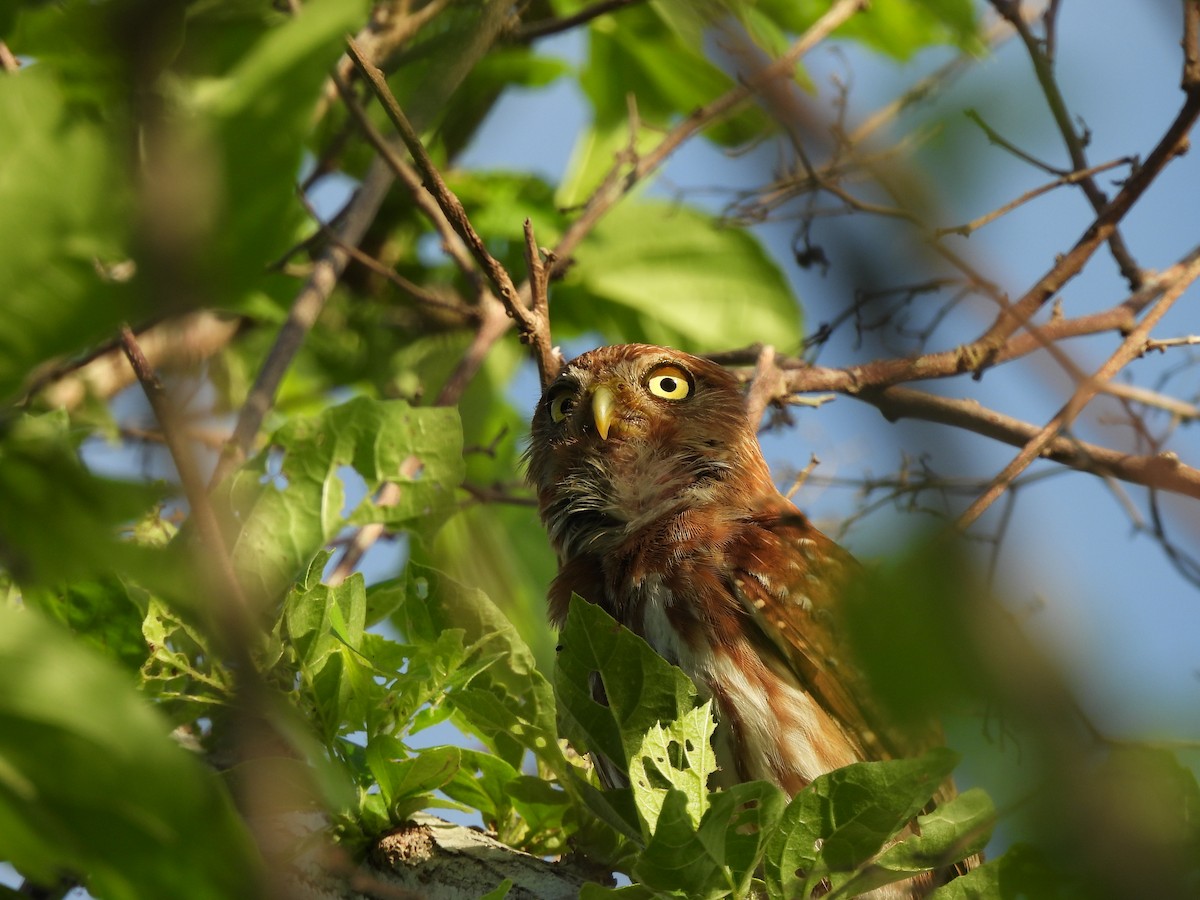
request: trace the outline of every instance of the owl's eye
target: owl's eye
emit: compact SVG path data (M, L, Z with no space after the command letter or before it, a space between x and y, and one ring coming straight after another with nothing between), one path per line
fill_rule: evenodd
M673 365L664 365L654 370L647 380L647 387L652 395L669 400L683 400L691 394L692 386L689 376L681 369Z
M573 392L561 393L551 399L549 406L550 415L553 422L558 423L564 420L575 406L576 402L575 396Z

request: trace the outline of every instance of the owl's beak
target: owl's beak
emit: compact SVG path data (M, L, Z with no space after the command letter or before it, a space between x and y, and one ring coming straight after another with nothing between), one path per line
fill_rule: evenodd
M591 404L593 416L598 432L603 440L607 439L614 418L615 402L615 396L611 388L605 385L600 385L594 391L591 398Z

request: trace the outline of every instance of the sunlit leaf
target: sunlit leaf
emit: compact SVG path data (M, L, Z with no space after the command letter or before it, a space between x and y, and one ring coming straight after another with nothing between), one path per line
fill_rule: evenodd
M664 344L698 352L762 341L790 350L800 344L801 313L785 278L754 237L739 228L720 226L708 217L686 207L655 201L626 202L611 211L580 250L557 295L556 322L569 328L599 332L615 343L622 339Z
M488 741L493 750L516 766L525 749L531 750L548 765L562 773L566 767L557 744L554 722L555 708L552 687L537 669L535 657L500 610L480 591L470 589L433 570L410 564L409 580L415 596L422 598L420 603L411 603L401 608L400 625L409 638L428 640L447 628L461 628L473 656L500 664L490 665L454 695L453 702L461 714L461 724Z
M430 529L453 507L453 489L462 478L461 435L457 413L450 409L413 409L403 402L356 398L312 417L292 419L276 432L269 447L226 481L222 491L230 513L243 523L233 547L234 561L246 582L265 598L274 597L290 583L313 555L348 524L382 523L398 529L420 521ZM365 484L366 495L350 506L346 481L351 469ZM399 486L397 502L381 503L377 492L386 481Z
M560 635L560 648L554 681L562 731L578 748L601 754L626 773L630 770L629 760L642 746L647 732L663 722L675 722L700 704L694 686L679 669L669 664L636 635L621 626L597 606L573 596L566 624ZM603 687L606 704L600 704L593 696L595 676Z
M955 766L958 756L948 749L938 748L915 760L895 760L854 764L818 777L791 801L769 846L765 869L768 887L781 896L793 896L829 877L836 887L857 872L923 808Z

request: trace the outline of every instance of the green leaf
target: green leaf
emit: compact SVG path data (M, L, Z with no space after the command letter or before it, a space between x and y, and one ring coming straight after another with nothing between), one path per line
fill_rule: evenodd
M1063 877L1050 866L1040 850L1026 844L1014 844L1001 856L982 865L940 887L930 895L930 900L997 900L1001 898L1021 898L1025 900L1061 900L1068 897L1082 899L1082 895L1070 889Z
M835 32L835 36L853 40L900 60L908 60L916 53L931 46L953 44L971 53L982 53L986 47L980 37L975 6L968 0L873 0L869 8L855 15ZM829 8L828 0L757 0L754 8L786 31L796 34L802 33Z
M455 777L461 762L461 749L456 747L446 746L423 749L410 757L399 742L378 737L368 743L367 756L394 823L402 822L414 813L430 805L432 791L442 788Z
M453 508L453 490L462 479L461 432L456 411L442 408L413 409L403 402L357 398L313 416L291 419L273 435L270 446L228 479L214 495L243 526L233 545L234 562L245 583L254 587L256 597L277 597L316 553L347 524L360 525L377 522L397 529L418 523L430 529ZM354 509L348 511L343 467L350 467L365 482L367 494ZM399 485L396 503L379 504L377 492L386 481Z
M792 800L769 844L765 868L767 885L776 895L793 896L808 891L827 876L836 888L853 876L924 807L956 764L958 756L946 748L936 748L918 759L857 763L818 777Z
M906 553L867 570L852 585L845 602L846 629L858 662L870 679L877 698L901 721L921 722L959 705L974 693L989 693L989 673L984 663L993 656L983 652L974 635L986 634L990 647L1003 646L1016 659L1018 645L1026 644L1009 621L1007 628L986 604L987 589L976 583L973 565L962 547L936 537L931 540L918 539ZM937 647L937 652L915 653L916 647Z
M39 63L0 81L0 190L0 209L21 212L0 217L0 284L7 286L0 310L0 402L7 403L35 365L57 356L73 354L89 343L114 334L121 321L140 319L149 309L128 284L102 275L104 268L127 261L132 202L130 180L122 165L119 142L93 118L69 107L63 87L53 67Z
M44 614L70 629L79 640L136 672L147 660L147 647L142 630L145 600L140 590L113 575L76 579L58 591L26 587L21 590L21 599L25 605L41 610Z
M578 79L592 103L597 123L606 126L626 120L631 96L636 105L639 120L660 128L725 93L734 86L733 80L705 57L701 29L691 16L669 15L666 7L652 4L623 10L619 19L597 19L589 31L589 57ZM769 121L761 110L750 104L734 118L711 129L708 136L729 146L769 130Z
M141 669L143 690L158 701L159 707L178 724L190 723L227 703L233 693L233 678L219 656L211 652L204 637L158 598L146 596L146 615L142 623L142 635L150 652Z
M700 352L763 340L788 351L800 346L801 313L783 274L752 235L740 229L720 226L710 218L684 206L649 201L625 202L611 211L576 253L576 263L568 272L556 296L556 324L580 332L599 332L611 340L645 341Z
M708 779L717 769L711 741L716 725L712 712L712 703L708 701L702 705L687 711L679 718L665 724L656 722L632 749L630 757L630 781L641 818L651 832L655 831L660 811L668 793L679 793L684 799L684 809L693 826L698 825L708 806Z
M636 863L635 873L644 883L661 891L679 891L686 897L745 896L766 848L766 841L784 810L787 800L778 788L765 782L750 782L710 795L710 805L699 824L692 819L685 795L679 791L669 792L651 839Z
M556 741L554 692L537 668L535 657L502 612L482 592L464 587L440 572L411 563L407 569L413 596L421 599L401 607L398 624L410 639L430 640L447 628L461 628L473 658L486 665L466 686L451 696L460 725L484 739L490 748L516 767L526 748L561 776L568 768Z
M519 770L498 757L484 752L464 748L461 759L462 763L452 779L443 786L444 792L453 799L479 811L486 825L494 830L499 822L508 816L512 804L509 792L513 784L520 776Z
M366 718L366 709L377 689L365 660L358 651L362 644L366 604L364 583L360 574L356 574L334 588L320 583L299 585L290 592L283 609L284 634L298 655L300 675L309 688L315 722L326 743L347 727L355 727Z
M113 899L175 896L221 898L252 893L261 873L249 838L216 774L168 737L169 725L137 695L127 675L31 612L0 608L0 769L0 855L35 880L53 883L63 871L81 876L93 894Z
M479 900L502 900L507 897L513 886L513 882L506 878L499 883L496 888L481 896Z
M943 867L982 851L990 838L996 815L995 807L987 793L979 788L972 788L939 805L930 814L917 816L918 832L889 848L876 859L875 865L891 871L910 874L936 867Z
M565 626L560 635L560 649L553 682L559 703L560 725L565 736L579 749L601 754L623 772L630 773L630 762L643 746L647 732L663 723L673 723L700 705L694 686L682 672L662 659L643 640L615 622L602 608L573 596ZM599 704L593 697L593 675L599 676L608 705Z
M296 185L306 138L312 128L314 111L330 67L343 51L343 36L357 29L368 5L362 0L308 0L295 15L263 33L221 79L196 83L191 98L192 113L207 125L220 181L212 201L220 203L202 254L201 267L215 283L211 287L231 301L240 301L247 288L262 277L268 265L296 241L297 228L307 216L296 196Z
M119 530L143 514L160 495L152 487L96 477L83 466L76 454L66 413L62 410L41 415L20 415L0 432L0 507L0 559L18 582L51 585L118 569L130 572L146 559L149 552L119 538Z

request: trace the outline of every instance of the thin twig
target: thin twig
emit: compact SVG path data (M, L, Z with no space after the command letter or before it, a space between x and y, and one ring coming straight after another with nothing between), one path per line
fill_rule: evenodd
M118 337L97 347L87 355L36 373L25 385L25 403L36 402L55 408L75 409L89 396L109 399L137 379L128 362ZM200 310L160 321L145 328L138 335L139 345L152 366L180 368L199 363L218 353L232 341L246 323L241 318L228 318L207 310Z
M775 363L776 355L775 347L765 344L760 350L746 400L747 416L753 427L757 428L768 405L776 398L787 394L782 374Z
M360 74L367 80L399 134L422 177L422 184L434 198L456 233L461 237L471 254L495 286L500 298L520 324L526 324L520 320L527 312L507 271L490 253L470 222L462 203L446 184L407 117L392 94L381 71L364 57L352 39L348 39L349 54Z
M791 486L785 494L785 497L789 500L799 491L815 469L820 464L820 460L814 452L804 468L798 472Z
M1143 348L1143 353L1154 351L1161 352L1169 348L1175 347L1200 345L1200 335L1189 335L1183 337L1163 339L1147 340Z
M1019 207L1059 187L1078 183L1082 179L1106 171L1121 165L1134 165L1136 160L1126 157L1095 166L1083 171L1066 173L1052 181L1035 188L994 210L967 223L957 226L936 228L933 233L937 237L953 234L965 237Z
M977 110L968 109L963 113L982 130L990 143L1000 147L1015 157L1048 174L1061 177L1067 174L1067 170L1061 169L1041 160L1016 146L1001 135L984 120Z
M341 94L343 101L365 137L408 191L417 207L438 233L442 241L443 250L473 288L477 298L486 290L479 272L467 248L431 194L425 189L420 177L389 141L378 131L353 93L340 77L334 76L333 82Z
M790 392L834 391L851 394L864 389L877 388L909 381L948 377L976 370L985 352L979 342L948 350L928 353L919 357L881 359L841 369L810 366L801 360L782 360L778 363L784 370ZM1035 326L1037 332L1010 336L990 358L992 364L1005 362L1057 343L1064 338L1116 331L1126 333L1135 328L1139 313L1164 292L1181 281L1190 281L1200 263L1200 247L1196 247L1180 261L1147 282L1143 288L1108 310L1075 318L1040 323ZM756 356L742 350L740 359L729 355L727 363L755 364Z
M741 83L713 101L695 110L667 133L657 145L638 157L630 168L622 160L612 167L588 200L579 216L566 230L554 250L556 259L551 268L552 278L562 274L574 250L611 206L661 166L676 149L698 132L736 111L766 85L780 78L791 78L796 65L805 54L867 5L866 0L837 0L785 53L758 71L747 76Z
M323 252L293 305L239 415L233 438L218 463L211 482L215 484L246 458L268 411L272 406L283 377L345 268L350 256L339 246L330 246ZM470 70L494 43L512 6L507 0L486 0L473 25L469 38L446 63L444 72L423 96L424 103L432 111L460 84ZM373 221L393 180L393 173L385 162L376 157L372 162L337 231L342 244L358 245Z
M21 67L20 62L4 41L0 41L0 71L10 74L18 72Z
M1084 141L1077 132L1054 74L1052 56L1043 50L1043 44L1034 37L1017 4L1007 0L996 0L993 4L999 14L1011 24L1024 44L1034 67L1036 76L1070 157L1072 170L1078 172L1086 170L1088 165ZM1113 257L1133 291L1141 286L1143 276L1141 268L1134 259L1114 223L1106 238ZM1097 215L1101 215L1109 204L1108 198L1091 177L1084 177L1078 183ZM1045 21L1048 28L1053 28L1055 20L1051 18Z
M902 386L892 386L877 390L863 391L856 398L875 406L890 421L911 418L952 426L1017 447L1026 446L1039 432L1039 427L984 407L974 400L946 398ZM1138 456L1059 435L1051 439L1042 450L1043 457L1075 469L1200 499L1200 469L1185 465L1171 452L1149 456Z
M1187 92L1184 103L1164 134L1140 167L1133 172L1116 195L1103 209L1067 253L1060 256L1056 262L1020 299L1001 314L975 345L990 357L998 351L1008 337L1031 320L1034 314L1070 280L1077 275L1099 246L1113 234L1118 224L1165 167L1187 147L1189 133L1200 114L1200 84Z
M122 324L120 334L121 345L162 430L163 438L180 478L202 544L207 550L206 564L201 569L214 572L218 590L213 593L214 606L221 629L219 636L230 650L241 656L245 655L260 630L233 566L232 559L206 488L204 480L176 419L175 408L129 327Z
M586 7L571 15L521 24L513 33L513 37L520 41L529 41L570 30L587 23L598 17L644 0L602 0L590 6Z
M539 371L540 383L544 389L557 377L563 361L555 352L551 343L551 332L549 322L549 295L548 291L549 273L542 261L542 252L537 243L531 219L526 218L523 223L524 239L524 255L528 276L532 316L536 327L532 334L522 334L522 339L531 344ZM553 254L549 260L553 265Z
M422 304L440 309L459 317L466 323L477 318L476 311L457 297L451 298L440 296L402 276L392 268L354 246L344 242L335 229L320 220L306 198L301 194L300 199L324 237L345 251L354 261L391 282L395 286Z
M958 519L957 525L960 530L966 530L1004 492L1015 477L1032 463L1055 437L1068 427L1097 393L1103 384L1111 379L1126 365L1138 356L1151 330L1166 312L1200 274L1200 267L1195 267L1188 278L1180 279L1165 293L1110 357L1089 380L1077 386L1071 398L1049 422L1023 447L1021 451L996 477L985 492L978 497Z
M360 72L370 85L393 123L421 175L424 188L430 193L456 233L466 245L472 256L491 282L508 316L516 321L523 342L531 345L543 380L554 367L547 324L538 312L529 308L504 266L489 253L484 242L472 225L461 202L445 182L405 114L388 87L380 71L365 59L351 40L349 44L349 52Z
M326 248L316 262L312 273L298 295L262 367L240 412L232 437L213 474L211 484L215 485L247 457L268 412L273 405L280 385L295 356L323 308L351 256L341 247L359 244L374 219L393 180L392 172L377 158L371 165L337 232L340 241Z

